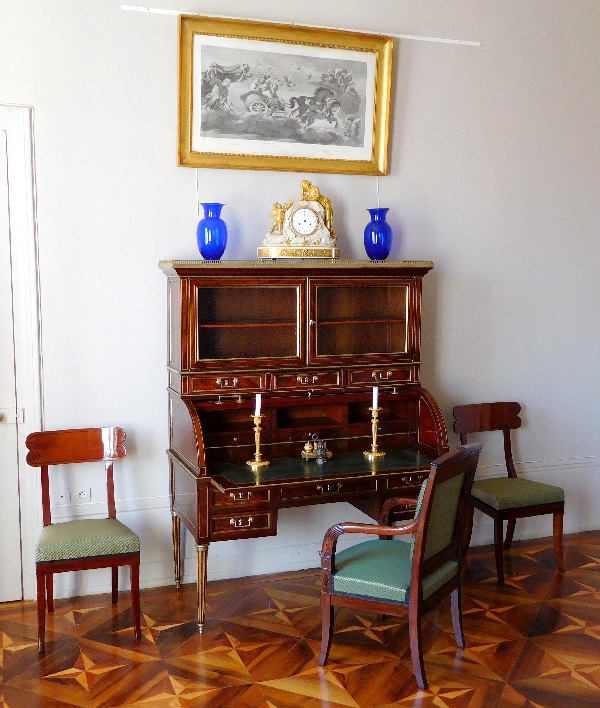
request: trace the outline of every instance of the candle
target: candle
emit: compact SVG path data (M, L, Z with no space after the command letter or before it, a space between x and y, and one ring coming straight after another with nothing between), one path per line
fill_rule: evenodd
M373 387L373 397L372 408L377 410L378 406L378 387Z
M254 416L256 417L260 416L261 410L261 395L259 392L257 395L256 393L255 405L255 409Z

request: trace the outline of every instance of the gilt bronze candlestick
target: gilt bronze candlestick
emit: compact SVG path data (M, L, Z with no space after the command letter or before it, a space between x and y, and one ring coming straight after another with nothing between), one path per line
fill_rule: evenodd
M255 443L256 447L254 459L246 462L252 469L256 471L262 467L268 466L270 462L266 460L262 460L262 455L260 451L260 433L261 429L260 422L264 416L259 414L250 416L254 419Z
M382 451L378 451L377 439L378 419L378 412L383 408L375 407L370 407L369 409L372 413L372 443L370 451L365 451L363 454L370 460L380 457L385 456L386 453Z

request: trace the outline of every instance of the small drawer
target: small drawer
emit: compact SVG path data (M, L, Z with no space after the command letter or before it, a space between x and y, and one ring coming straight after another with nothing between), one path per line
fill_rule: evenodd
M224 493L217 490L213 490L212 503L214 507L235 507L260 505L270 502L270 489L241 489L239 490L229 490Z
M303 371L280 373L274 373L272 376L272 390L279 390L329 388L342 389L342 372L339 370L331 371Z
M413 486L420 486L424 480L428 478L428 472L412 472L400 476L396 476L388 478L387 489L395 489Z
M349 385L365 385L409 383L415 381L413 367L408 366L399 368L393 367L380 367L361 370L349 370Z
M281 490L281 501L290 501L296 499L304 499L308 497L324 497L343 496L349 494L363 492L376 491L377 487L377 480L373 478L367 479L336 481L322 481L294 486L286 487Z
M199 375L187 376L183 378L182 385L182 394L190 394L215 393L213 392L221 393L251 391L260 391L265 390L265 382L264 378L261 374L251 375L226 373L228 374Z
M240 538L248 534L252 536L257 532L266 535L269 533L276 533L276 517L270 512L256 512L234 513L225 515L213 516L211 525L213 537L218 536L222 538Z

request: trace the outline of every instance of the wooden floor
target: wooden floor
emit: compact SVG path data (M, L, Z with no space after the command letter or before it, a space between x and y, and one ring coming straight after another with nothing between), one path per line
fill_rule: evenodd
M341 609L337 615L330 660L325 670L315 666L320 643L319 584L317 571L210 583L206 631L200 636L194 622L194 587L158 589L142 591L143 633L142 644L135 646L127 592L123 593L115 611L106 595L58 601L54 617L49 622L47 655L37 658L35 602L0 604L0 706L24 708L69 706L171 708L182 706L253 708L322 707L385 708L391 706L433 706L437 708L512 707L541 708L600 707L600 531L566 538L566 575L557 577L550 539L516 545L506 563L507 585L502 590L496 585L492 549L477 549L470 554L465 583L464 612L468 649L456 649L447 603L426 616L424 623L425 661L430 689L419 691L413 677L405 621Z

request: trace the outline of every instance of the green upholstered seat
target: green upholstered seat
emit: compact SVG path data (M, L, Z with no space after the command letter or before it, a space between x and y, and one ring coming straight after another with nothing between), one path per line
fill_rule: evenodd
M412 563L411 544L395 540L382 540L378 539L360 543L336 554L335 565L336 570L333 580L334 592L370 597L402 603L408 603ZM450 561L423 580L423 599L426 599L456 575L458 571L458 564L454 561Z
M36 563L115 555L130 553L139 553L140 549L139 537L117 519L106 518L77 520L45 526L40 535L36 551Z
M472 495L484 503L497 510L527 507L564 501L564 492L563 488L519 478L501 477L503 478L492 478L474 482L472 489Z

